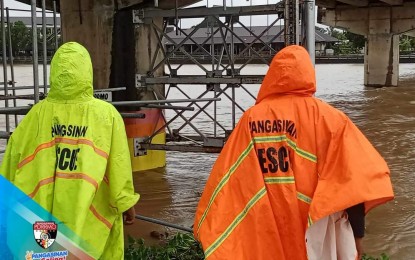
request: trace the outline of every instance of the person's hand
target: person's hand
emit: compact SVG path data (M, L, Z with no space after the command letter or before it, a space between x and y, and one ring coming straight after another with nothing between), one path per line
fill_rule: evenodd
M358 257L357 259L361 260L363 253L363 242L362 244L363 238L361 238L355 237L355 241Z
M135 216L136 214L134 206L132 207L123 213L123 217L124 223L125 225L129 225L133 224L135 220Z

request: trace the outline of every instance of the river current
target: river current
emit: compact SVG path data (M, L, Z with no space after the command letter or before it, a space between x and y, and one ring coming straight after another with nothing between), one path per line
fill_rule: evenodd
M317 86L316 96L346 113L368 138L385 159L390 167L395 196L395 200L372 210L366 218L366 235L364 242L366 252L375 255L385 252L393 259L415 259L415 103L415 64L401 64L399 69L400 77L399 88L364 88L363 83L363 64L316 64ZM136 191L142 195L136 209L139 214L190 227L193 223L193 216L201 193L217 154L171 152L167 152L167 166L162 169L134 173L134 183ZM127 228L126 233L142 237L151 242L155 239L150 235L151 231L172 232L154 224L138 221L134 225ZM218 110L217 119L226 128L231 127L231 102L223 98L217 104ZM32 67L28 65L18 65L15 69L17 85L32 85ZM213 133L213 123L202 113L192 122L205 132ZM245 92L238 90L235 95L238 102L244 110L254 104L254 99ZM241 74L265 74L267 67L259 65L249 65L242 70ZM186 93L193 98L198 96L206 88L195 86L180 86ZM183 74L199 74L197 66L186 65L181 70ZM183 98L183 95L173 88L169 93L168 98ZM250 85L246 87L255 97L260 85ZM172 111L166 111L167 120L176 114ZM0 116L0 123L4 131L4 116ZM4 149L5 143L3 139L0 144L0 150ZM19 101L19 105L32 103L28 101ZM243 113L237 110L237 119ZM213 112L213 105L207 110ZM173 125L178 126L180 121Z

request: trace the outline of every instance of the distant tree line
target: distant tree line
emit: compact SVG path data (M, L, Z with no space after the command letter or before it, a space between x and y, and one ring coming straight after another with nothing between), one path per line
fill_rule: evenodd
M30 56L32 52L33 46L33 35L32 28L26 26L22 21L18 21L10 24L11 38L12 52L13 56ZM47 43L48 55L54 54L55 46L55 37L54 32L52 28L47 28L45 36L42 33L42 29L38 27L37 32L37 36L39 56L43 54L43 37L47 38ZM0 25L0 53L2 53L3 40L2 35L3 31ZM8 49L9 43L9 31L6 26L6 35L7 55L9 51Z
M338 55L343 54L356 54L361 53L362 49L365 47L366 39L364 36L356 34L343 30L337 29L333 27L324 28L316 26L316 30L332 36L333 37L338 39L340 41L337 43L331 44L327 47L334 50L334 54ZM406 35L400 35L400 42L399 44L400 52L404 53L415 52L415 37L410 37Z

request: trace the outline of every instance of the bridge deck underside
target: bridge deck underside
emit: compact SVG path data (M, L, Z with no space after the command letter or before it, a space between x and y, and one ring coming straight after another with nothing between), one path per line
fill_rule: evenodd
M339 8L358 7L379 6L397 6L402 5L408 2L415 2L415 0L316 0L316 5L320 7L331 8L329 9Z
M141 4L152 5L154 5L154 0L116 0L114 2L119 9ZM166 9L171 9L175 8L175 1L169 0L159 0L159 8ZM201 1L203 0L178 0L177 3L178 3L178 7L181 7L193 4ZM45 0L46 7L49 11L53 9L53 4L54 0ZM108 1L102 0L95 0L97 6L102 1L102 5L108 5ZM15 1L21 2L27 4L31 4L32 0L17 0ZM36 3L37 7L42 7L42 0L36 0ZM56 0L57 8L59 12L60 9L60 0Z

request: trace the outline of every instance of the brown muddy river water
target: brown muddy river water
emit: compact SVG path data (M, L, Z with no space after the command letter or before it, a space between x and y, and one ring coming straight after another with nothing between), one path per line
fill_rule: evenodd
M415 259L415 90L415 64L400 64L400 86L395 88L364 88L363 83L363 64L329 64L316 66L317 78L317 91L316 96L346 113L357 125L385 158L390 168L396 199L371 211L366 219L366 236L364 240L365 252L375 255L386 252L394 259ZM217 154L167 152L167 166L163 169L134 173L135 190L142 195L136 208L138 214L159 219L188 227L192 226L194 213L199 197ZM163 232L167 229L154 224L138 221L134 225L127 228L126 233L154 242L150 235L153 230ZM231 125L231 101L222 99L218 104L218 120L228 129ZM19 85L32 85L32 66L18 65L15 74ZM193 122L205 133L212 133L213 123L201 113ZM236 95L238 103L244 108L252 107L254 100L248 95L237 90ZM251 65L242 70L242 74L265 74L267 66ZM182 89L193 98L204 91L205 87L183 86ZM182 68L182 74L199 74L197 67L189 65ZM177 90L171 89L168 98L184 98ZM247 85L247 87L255 97L260 86ZM171 118L176 113L166 110L166 117ZM0 122L4 131L4 116L1 116ZM5 143L2 139L0 149L4 149ZM242 112L237 111L238 119ZM171 233L175 230L166 230Z

